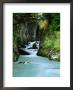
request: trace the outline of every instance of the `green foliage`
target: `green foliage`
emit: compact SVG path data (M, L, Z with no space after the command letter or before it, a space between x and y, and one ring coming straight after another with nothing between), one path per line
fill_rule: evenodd
M48 32L51 34L47 35L47 33L44 37L43 35L44 38L43 43L42 41L41 48L39 50L38 55L44 56L49 58L51 61L51 59L60 61L60 31L53 31L53 34L52 32ZM57 57L54 59L53 56Z
M57 23L53 22L52 23L49 27L50 30L55 30L53 31L59 30L60 26L61 25L57 25Z
M58 32L60 31L56 32L56 39L54 43L54 47L56 50L60 50L60 32Z
M48 20L40 20L39 25L40 30L47 30L48 24Z
M52 30L57 31L55 30L60 30L60 14L58 13L53 13L51 16L52 20L51 18L51 24L49 25L49 29Z
M60 34L59 36L60 32L58 31L57 30L54 34L46 35L44 39L44 42L42 44L43 48L51 48L60 49Z

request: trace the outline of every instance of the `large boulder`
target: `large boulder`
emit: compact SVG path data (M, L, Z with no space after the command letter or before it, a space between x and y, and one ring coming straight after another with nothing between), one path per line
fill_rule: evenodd
M37 44L35 42L32 47L33 49L37 49Z

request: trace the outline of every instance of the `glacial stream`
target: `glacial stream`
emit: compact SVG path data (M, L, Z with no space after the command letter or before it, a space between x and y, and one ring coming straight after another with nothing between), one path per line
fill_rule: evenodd
M36 43L34 42L29 42L29 44L25 46L27 47L25 48L20 48L23 50L29 53L31 55L20 55L17 62L13 62L13 77L59 77L60 75L60 62L55 61L51 60L49 60L49 59L45 57L37 56L37 52L39 48L39 41L37 44L37 49L33 49L32 47L33 43Z

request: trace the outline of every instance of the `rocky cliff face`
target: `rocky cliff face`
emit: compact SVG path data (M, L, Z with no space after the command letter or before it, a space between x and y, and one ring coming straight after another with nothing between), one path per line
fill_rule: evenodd
M36 24L32 23L26 22L28 23L22 24L21 23L20 32L20 36L21 40L26 41L32 41L36 40L36 36L37 24L35 23Z
M34 22L25 22L27 23L23 23L19 24L19 29L20 30L17 30L16 34L17 32L17 34L14 38L13 36L14 40L13 46L14 48L13 49L14 55L14 59L15 61L17 57L18 59L19 53L18 48L22 47L26 47L24 46L30 41L35 41L37 37L36 38L37 27L37 23L36 22L32 23ZM18 29L18 28L15 28L17 29Z

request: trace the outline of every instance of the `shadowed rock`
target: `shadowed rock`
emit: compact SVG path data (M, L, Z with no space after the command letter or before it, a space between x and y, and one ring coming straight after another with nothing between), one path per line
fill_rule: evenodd
M19 54L22 55L31 55L29 53L21 49L19 49Z
M21 62L21 61L17 63L19 64L28 64L29 63L30 65L30 62L25 62L27 61Z

